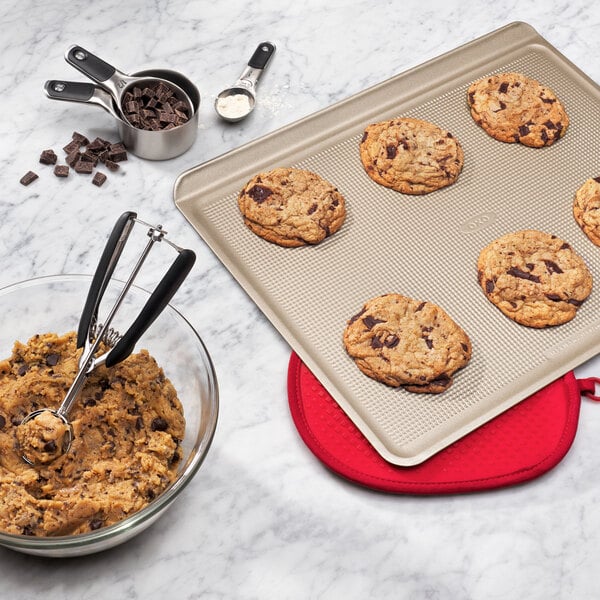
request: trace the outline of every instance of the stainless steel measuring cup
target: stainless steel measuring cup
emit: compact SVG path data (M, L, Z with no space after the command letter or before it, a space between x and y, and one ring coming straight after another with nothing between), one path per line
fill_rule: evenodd
M74 46L67 53L64 59L94 80L97 84L52 80L46 82L44 86L46 95L52 99L93 104L101 107L112 115L115 120L120 137L126 148L139 157L152 160L163 160L175 157L189 149L196 139L198 128L198 112L200 104L200 94L197 88L189 79L179 72L167 69L152 69L139 71L127 76L78 46ZM131 85L137 85L144 81L164 81L183 92L191 105L191 114L187 122L174 128L151 131L138 128L127 121L119 103L124 94ZM88 59L72 63L69 57L79 51L87 52ZM113 72L108 77L111 83L107 83L107 74ZM113 85L119 92L109 89Z
M234 85L221 91L215 101L215 109L221 118L229 122L237 122L249 115L255 107L256 99L256 85L259 79L275 51L275 45L270 42L262 42L256 49L244 70Z
M113 97L120 113L127 119L123 106L123 100L127 93L135 86L142 87L162 83L171 88L177 98L186 104L193 115L194 109L192 103L186 92L175 83L156 75L139 76L126 74L80 46L74 45L68 49L65 55L65 60L72 66L107 90Z

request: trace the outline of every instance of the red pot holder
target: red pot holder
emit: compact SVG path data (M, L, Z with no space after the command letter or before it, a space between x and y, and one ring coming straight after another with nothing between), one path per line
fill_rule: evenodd
M524 482L540 476L558 464L569 450L577 429L582 394L594 400L600 400L594 393L597 378L577 379L572 371L553 382L526 399L420 464L412 467L400 467L385 461L375 450L295 353L290 358L288 373L288 398L293 420L302 439L317 458L331 470L354 483L385 492L409 494L447 494L491 489Z

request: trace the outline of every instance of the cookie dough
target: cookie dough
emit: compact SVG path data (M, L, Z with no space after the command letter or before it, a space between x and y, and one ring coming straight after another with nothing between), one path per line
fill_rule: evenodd
M406 194L425 194L450 185L456 181L463 167L464 157L462 148L452 134L429 122L412 118L402 118L375 123L366 127L359 147L361 161L366 172L376 183Z
M544 86L537 81L522 74L509 72L486 77L472 83L468 89L467 98L473 120L492 137L500 141L511 143L517 142L535 148L549 146L565 135L569 124L569 119L563 106L552 90Z
M34 465L50 463L64 453L68 448L72 439L72 433L69 425L49 409L43 409L31 414L29 418L17 427L16 433L19 450L25 459Z
M587 179L582 186L576 192L573 205L573 214L576 221L587 236L595 245L600 246L600 177Z
M335 186L313 172L300 169L280 167L254 176L238 194L238 205L245 223L250 230L267 241L286 247L296 247L312 244L317 244L340 229L345 219L345 199Z
M343 338L346 350L361 371L369 377L393 387L403 386L408 391L420 393L440 393L449 388L453 381L453 375L470 361L472 350L469 337L442 308L430 302L423 302L398 294L388 294L367 300L360 312L348 321Z
M70 450L47 464L30 466L22 459L17 436L19 426L26 415L40 408L57 408L75 377L79 352L76 348L76 333L60 335L48 333L34 336L25 344L16 341L11 357L0 362L0 529L8 533L38 536L58 536L85 533L120 521L149 504L176 478L185 426L182 406L172 385L154 359L144 349L111 368L99 367L92 372L70 414L74 437Z
M479 284L487 298L507 316L522 325L539 328L563 324L574 318L578 309L592 291L592 276L583 260L568 243L554 235L534 230L524 230L505 235L493 241L481 251L477 264Z

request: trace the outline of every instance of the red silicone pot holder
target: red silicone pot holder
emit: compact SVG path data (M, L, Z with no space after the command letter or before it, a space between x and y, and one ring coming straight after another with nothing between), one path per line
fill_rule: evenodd
M573 372L568 373L510 409L433 456L420 465L409 467L400 467L387 462L375 450L295 353L290 358L288 373L288 395L292 418L303 440L316 457L337 474L360 485L387 492L411 494L444 494L491 489L524 482L539 476L557 465L569 450L576 433L580 408L581 393L597 401L594 393L596 378L576 379Z

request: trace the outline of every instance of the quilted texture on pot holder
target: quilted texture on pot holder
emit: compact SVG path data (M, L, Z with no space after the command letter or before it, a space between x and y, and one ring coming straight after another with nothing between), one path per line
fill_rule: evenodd
M288 398L292 417L302 439L315 456L331 470L354 483L385 492L411 494L448 494L492 489L524 482L536 478L556 466L567 453L574 439L577 428L582 394L598 400L594 393L596 378L577 380L571 371L500 415L452 444L419 465L405 468L389 463L380 456L297 355L292 353L288 370Z

